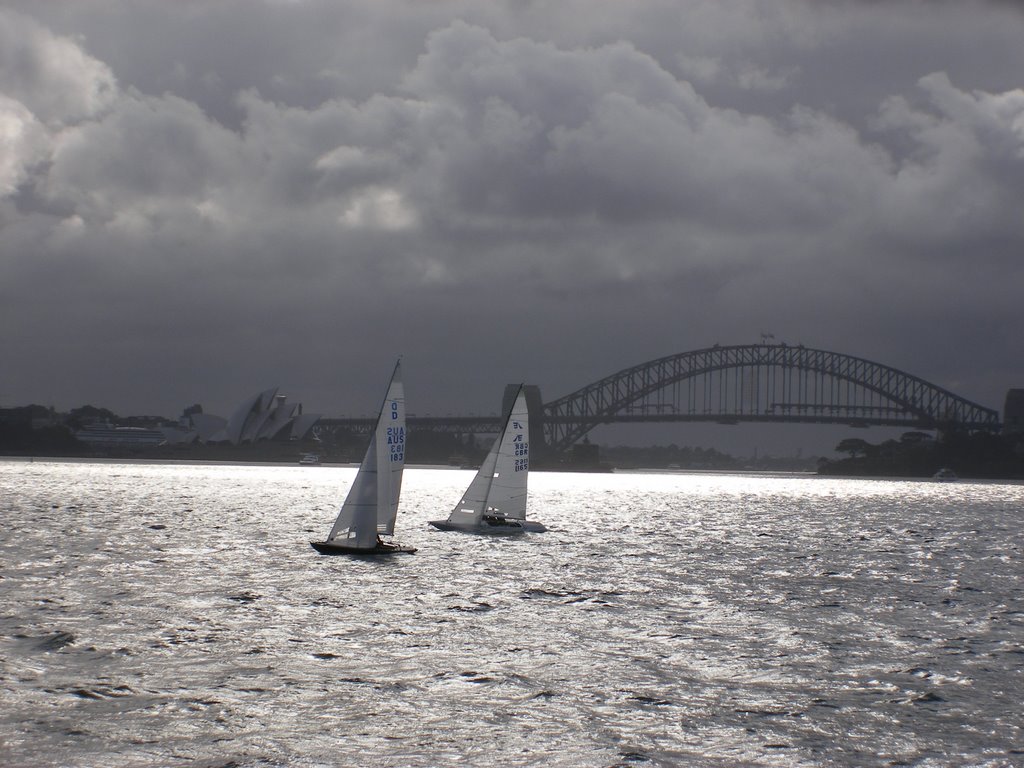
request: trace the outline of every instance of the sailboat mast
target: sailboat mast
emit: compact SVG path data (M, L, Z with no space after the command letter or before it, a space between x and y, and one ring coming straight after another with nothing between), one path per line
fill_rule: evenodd
M382 401L378 413L378 422L380 421L380 417L382 416L390 394L391 387L398 372L401 361L400 357L396 362Z

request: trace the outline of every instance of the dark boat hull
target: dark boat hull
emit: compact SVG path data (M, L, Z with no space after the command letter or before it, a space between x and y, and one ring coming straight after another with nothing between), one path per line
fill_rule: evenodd
M380 544L371 548L360 548L323 542L315 542L311 541L310 545L320 553L327 555L370 556L401 554L411 554L417 551L414 547L395 544Z
M522 535L525 531L524 527L518 523L514 524L491 525L484 523L477 525L464 525L456 523L452 523L447 520L428 521L430 525L442 531L453 531L476 534L505 536Z

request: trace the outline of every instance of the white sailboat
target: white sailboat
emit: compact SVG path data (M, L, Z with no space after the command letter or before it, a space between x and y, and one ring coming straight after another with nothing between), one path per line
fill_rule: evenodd
M401 379L400 363L396 363L374 432L353 484L327 539L322 542L309 542L321 554L371 555L416 552L415 548L384 541L382 535L393 535L396 520L404 466L406 427L404 390Z
M504 427L465 493L446 520L430 521L431 525L439 529L513 536L528 531L545 531L543 524L526 520L527 487L529 463L529 443L528 410L522 385L506 418Z

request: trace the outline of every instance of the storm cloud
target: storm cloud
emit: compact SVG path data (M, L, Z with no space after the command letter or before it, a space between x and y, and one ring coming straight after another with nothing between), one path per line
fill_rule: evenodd
M197 400L216 412L273 383L322 413L368 412L394 357L403 353L412 412L491 413L506 382L537 382L548 400L643 360L718 343L751 343L760 335L857 355L901 368L998 409L1007 388L1024 385L1024 215L1024 12L1007 3L603 2L521 3L263 2L96 2L7 2L0 10L0 391L1 404L102 405L123 413L176 413Z

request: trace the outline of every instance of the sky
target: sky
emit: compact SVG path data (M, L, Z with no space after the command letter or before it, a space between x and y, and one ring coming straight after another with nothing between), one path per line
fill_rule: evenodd
M952 1L562 0L549 2L338 0L0 0L0 405L102 406L121 414L177 415L193 402L224 416L246 397L276 384L310 413L362 415L375 410L395 358L402 356L410 413L495 413L506 382L534 382L547 402L634 364L715 344L752 344L762 337L849 354L901 369L991 408L1001 409L1007 388L1024 386L1024 4Z

